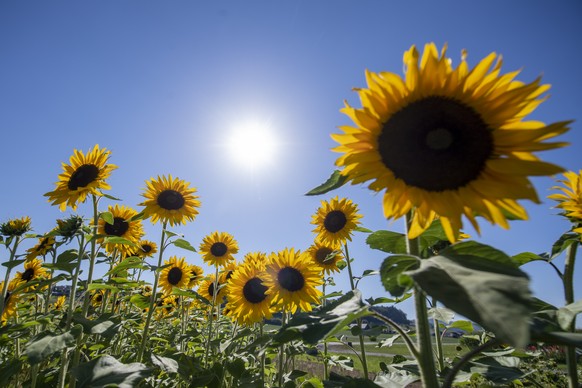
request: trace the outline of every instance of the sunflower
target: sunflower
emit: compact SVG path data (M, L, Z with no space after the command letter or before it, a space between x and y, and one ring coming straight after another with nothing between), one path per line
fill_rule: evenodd
M312 223L317 227L312 231L317 234L316 239L323 243L338 244L342 244L351 239L351 234L358 225L359 220L362 216L358 213L357 205L353 204L351 200L345 198L339 199L336 197L328 201L321 201L321 206L312 217Z
M24 272L17 272L12 282L17 284L22 283L27 283L36 280L45 279L49 277L49 273L47 271L43 266L43 261L37 258L30 260L26 260L24 263ZM25 292L29 290L27 289Z
M4 308L1 315L0 320L0 324L3 325L8 321L8 319L16 315L16 309L19 298L19 293L14 293L15 288L18 286L18 282L12 281L8 283L7 293L4 299ZM4 280L0 284L0 289L4 289Z
M199 253L202 255L203 259L207 264L212 265L223 266L235 259L232 255L237 253L239 248L237 243L233 236L225 232L214 232L207 236L204 237L199 249Z
M221 269L219 277L219 281L221 284L225 284L229 281L233 274L233 273L239 266L236 262L232 261L234 262L230 262Z
M158 251L157 244L151 241L147 240L142 240L137 242L137 247L132 253L132 255L139 257L143 259L147 258L148 257L153 257Z
M27 251L26 259L31 260L39 256L45 256L54 246L56 242L54 236L45 236L39 238L37 244L31 248L30 247Z
M104 299L105 293L104 291L99 289L94 289L96 290L91 291L90 298L91 304L93 307L97 307L101 305Z
M54 304L51 304L51 308L54 310L61 311L63 310L65 306L66 298L65 296L59 296L55 302Z
M179 224L186 224L186 221L192 221L198 213L197 209L200 205L200 203L195 195L196 189L190 187L189 183L169 175L168 177L163 176L156 179L152 178L146 182L147 187L142 195L146 200L138 205L145 206L144 212L146 217L151 217L151 221L155 224L159 220L164 223L167 222L172 226Z
M0 234L10 237L21 236L25 233L31 230L31 220L28 216L24 216L26 217L12 219L4 223L0 224Z
M215 297L215 301L219 303L224 295L224 286L223 288L219 282L218 285L218 291L216 291L216 287L215 282L216 278L215 275L209 275L206 279L202 281L198 289L198 294L205 298L211 303Z
M167 295L157 300L155 312L156 312L156 319L160 319L165 318L171 315L175 311L179 304L179 298L175 295Z
M263 283L268 276L266 272L259 269L251 265L244 265L238 267L233 273L231 277L226 290L228 302L227 307L229 311L228 315L235 319L241 324L251 325L256 322L271 318L272 314L271 306L274 295L270 289Z
M137 220L131 221L132 217L136 216L139 212L129 207L116 205L107 207L113 218L113 224L107 222L101 217L98 221L98 234L103 236L112 237L122 237L136 245L140 239L144 234L143 228L141 220ZM115 250L121 253L124 257L135 250L135 246L124 243L107 242L104 244L106 252L110 254ZM102 238L97 241L101 242L105 240Z
M476 214L491 222L508 229L507 214L527 220L527 211L515 200L526 199L539 203L537 194L528 177L551 175L564 171L561 167L538 160L532 152L562 147L567 143L545 141L567 131L569 122L560 122L549 125L536 121L522 121L545 99L542 95L550 86L540 84L540 79L528 84L514 80L519 71L500 76L501 58L492 52L471 70L467 64L464 51L458 67L453 68L444 46L439 57L435 44L426 44L419 66L419 53L414 45L404 54L405 80L393 73L366 72L368 89L357 89L362 103L361 110L347 105L341 110L354 121L355 126L339 127L344 132L331 137L341 145L333 149L344 154L336 160L336 165L343 167L341 174L354 184L373 180L369 186L374 191L385 190L383 201L384 215L390 219L398 219L414 209L409 234L412 239L419 236L439 214L450 242L457 239L464 215L479 232Z
M248 252L244 257L243 261L243 265L249 264L259 269L263 270L267 269L266 268L267 263L268 265L269 259L266 253L262 252Z
M184 257L179 258L173 255L170 259L165 261L166 267L160 272L159 281L160 286L163 290L163 293L167 295L171 294L173 287L184 288L189 284L192 273L190 266L186 263Z
M60 210L64 211L68 205L72 210L76 210L78 203L84 203L88 194L100 196L102 190L108 190L112 188L105 181L117 166L107 163L110 153L106 148L100 149L98 144L85 155L82 151L74 149L74 154L70 157L69 164L62 163L63 171L59 176L59 180L56 184L56 190L44 194L53 205L59 205Z
M57 226L55 229L57 235L64 237L67 239L74 237L78 233L82 233L83 220L81 216L73 215L66 219L57 219Z
M201 267L196 265L191 264L189 265L191 272L190 279L188 285L186 286L190 289L194 288L202 279L204 275L204 271Z
M564 216L568 218L575 226L573 231L582 234L582 170L577 174L571 170L563 174L564 180L558 180L566 187L558 186L554 186L552 189L563 192L550 195L547 197L559 202L557 207L564 211Z
M312 304L319 304L321 295L321 291L315 288L323 283L321 270L318 266L314 266L310 263L309 258L305 253L286 248L282 251L271 254L271 260L266 269L269 276L264 282L264 285L272 289L274 294L275 303L282 304L285 309L293 313L299 308L304 311L312 311Z
M338 272L340 270L336 264L344 258L339 245L325 244L318 241L315 241L313 245L307 249L306 253L307 253L312 263L320 267L325 273L330 274L333 272Z

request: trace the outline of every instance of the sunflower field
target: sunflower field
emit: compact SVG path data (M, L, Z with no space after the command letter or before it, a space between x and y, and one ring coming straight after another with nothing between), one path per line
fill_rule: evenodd
M367 87L356 89L362 107L345 106L342 110L354 123L335 134L338 170L306 195L324 195L343 185L369 182L370 190L383 193L382 211L386 219L405 218L405 233L366 230L361 224L359 207L348 198L333 197L323 201L312 217L313 243L310 247L288 247L275 252L240 252L236 237L225 231L216 231L194 243L171 229L194 221L202 207L192 183L168 174L147 180L137 210L106 193L113 188L106 182L117 166L110 162L111 151L96 145L88 151L74 150L58 177L54 190L45 194L50 204L73 213L56 221L53 230L32 233L32 221L27 215L0 223L4 278L0 285L0 387L295 387L516 386L580 386L582 334L576 332L576 317L582 310L582 301L574 301L574 264L582 233L582 175L540 160L535 153L567 145L553 139L569 130L569 121L547 124L525 119L544 99L548 87L538 79L528 84L515 79L519 72L501 73L502 58L492 53L471 69L464 53L455 68L444 49L428 43L421 54L414 45L404 55L405 74L366 72ZM544 255L525 252L511 257L496 248L478 243L462 231L465 220L479 233L479 221L509 228L511 221L528 217L519 200L540 201L529 177L562 174L550 197L572 225ZM519 267L533 261L542 261L562 279L567 305L556 307L531 295L527 275ZM388 255L380 267L355 276L348 248L354 232L367 233L367 245ZM404 326L372 309L375 304L395 304L410 298L415 301L415 326ZM379 275L387 297L364 299L357 285L363 276ZM384 358L371 370L370 341L379 349L403 343L408 352ZM445 333L456 330L464 332L454 357L444 351ZM325 293L339 275L349 278L350 290ZM159 225L159 236L145 236L144 222ZM340 343L350 350L349 356L333 353L331 345ZM565 253L565 268L558 268L552 260ZM88 220L76 213L82 205L93 215ZM321 364L321 372L314 373L309 364ZM373 318L382 324L366 325L363 320ZM453 311L468 319L452 321ZM208 274L197 263L213 268ZM25 240L36 242L23 250ZM548 362L561 355L560 364ZM362 366L355 372L354 359ZM349 330L355 342L344 335Z

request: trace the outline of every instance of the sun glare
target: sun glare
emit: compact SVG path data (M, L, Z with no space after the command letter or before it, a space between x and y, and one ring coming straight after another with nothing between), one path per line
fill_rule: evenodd
M227 143L228 149L233 161L242 167L253 169L263 168L269 165L273 161L277 144L275 137L271 128L263 124L254 122L245 124L235 128L229 135Z

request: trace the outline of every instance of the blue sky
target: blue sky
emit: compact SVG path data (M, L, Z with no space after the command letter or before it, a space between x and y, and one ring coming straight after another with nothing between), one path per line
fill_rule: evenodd
M87 152L95 143L112 150L110 162L120 166L110 177L111 195L123 198L122 204L137 207L146 179L166 173L185 179L198 189L201 202L200 214L194 222L174 230L184 235L195 247L211 231L229 231L238 241L242 253L258 250L269 252L289 247L305 250L313 240L311 217L322 200L336 195L348 197L359 205L365 228L403 231L402 221L389 223L382 217L380 196L370 192L363 186L346 186L324 197L307 197L302 194L324 181L334 169L335 153L330 135L350 120L339 112L344 100L360 106L352 87L364 87L364 70L402 72L402 53L413 44L422 47L425 43L448 44L448 55L458 62L461 49L468 49L470 66L494 50L504 56L503 72L522 69L520 80L530 82L540 75L551 85L550 97L529 117L547 122L574 119L571 131L560 138L571 143L568 148L537 154L543 159L577 171L582 168L580 122L582 79L580 49L582 5L579 1L550 2L538 1L439 2L339 1L261 1L122 1L86 2L5 1L0 4L0 113L2 177L0 220L30 215L36 233L49 231L57 219L69 215L48 204L42 194L53 189L61 167L76 148ZM533 178L543 204L524 203L532 220L514 223L509 231L483 224L481 241L513 254L525 251L544 252L569 226L545 198L554 182L549 178ZM274 158L251 171L241 168L225 146L233 129L243 123L257 121L270 128L278 139ZM531 276L534 294L557 305L563 305L561 286L551 267L534 262L523 267ZM384 254L367 248L364 235L358 234L350 245L356 273L380 267ZM360 283L365 297L386 295L377 276ZM146 223L147 239L159 241L160 226ZM201 264L199 256L176 250L192 263ZM340 288L348 290L346 273L336 277ZM80 214L89 214L88 202L79 208ZM412 318L412 306L400 305ZM579 267L574 279L582 280ZM102 200L101 209L110 203Z

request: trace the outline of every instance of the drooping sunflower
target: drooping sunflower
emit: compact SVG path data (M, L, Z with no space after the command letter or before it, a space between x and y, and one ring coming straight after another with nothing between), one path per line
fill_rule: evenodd
M109 190L112 188L105 181L117 166L112 164L107 163L111 153L105 148L100 149L99 145L95 145L86 155L81 151L75 149L73 155L70 157L69 164L62 163L63 172L59 176L59 180L56 184L56 190L44 194L53 205L59 205L60 210L64 211L68 205L72 210L76 210L78 204L85 202L88 194L92 194L97 196L101 196L101 190Z
M234 259L233 255L237 253L239 249L236 241L230 233L222 232L214 232L205 237L200 245L199 252L206 263L213 266L223 266Z
M317 234L316 239L323 243L338 244L342 244L351 239L351 234L359 224L359 220L362 216L358 212L358 207L350 200L346 198L339 199L336 197L328 201L323 200L320 207L312 217L312 223L317 227L312 231Z
M224 287L218 282L218 290L215 284L215 279L216 279L215 275L211 275L204 279L201 283L198 289L198 293L205 298L210 302L212 302L214 297L217 304L221 303L222 299L224 295Z
M74 237L74 236L82 231L83 221L82 217L75 215L73 215L66 219L57 219L57 226L55 229L56 234L60 236L65 237L65 239L70 239Z
M269 319L272 315L271 305L274 296L271 290L264 283L268 276L268 274L251 265L241 265L233 272L226 289L227 299L227 307L229 310L229 315L243 325L251 325L256 322L262 321L264 318Z
M172 256L169 260L165 260L166 267L160 272L159 279L159 283L165 295L171 294L173 287L181 288L185 288L188 284L192 275L190 265L187 264L184 257L179 258L176 256Z
M187 221L192 221L198 213L197 208L200 207L200 202L194 194L197 190L190 186L189 182L168 175L168 177L164 176L153 178L146 182L147 187L142 195L146 200L138 205L145 206L144 211L146 217L151 217L152 223L163 222L167 222L172 226L179 224L186 224Z
M266 271L270 276L264 281L264 285L272 289L274 294L274 302L281 305L288 311L294 313L298 308L304 311L312 311L312 304L320 304L321 291L315 288L323 283L321 268L317 266L312 265L307 254L288 248L270 255L270 262L267 266Z
M0 234L10 237L22 236L25 233L31 230L31 219L27 216L23 216L25 217L19 218L11 219L4 223L0 224Z
M577 173L569 170L562 175L566 179L557 180L564 185L562 186L555 186L551 188L563 192L549 195L548 198L558 201L557 207L564 211L564 216L568 218L574 225L573 231L582 234L582 169Z
M312 263L313 263L321 268L323 272L330 274L333 272L340 272L337 263L344 259L341 249L339 245L321 243L320 241L315 241L313 245L309 247L306 251Z
M25 282L26 283L35 280L45 279L49 277L49 273L43 266L43 261L37 258L30 260L26 260L24 263L24 272L17 272L12 282L15 282L16 284Z
M196 265L191 264L189 265L191 272L191 274L189 282L187 287L190 289L194 288L202 279L204 275L204 271L201 267Z
M147 240L141 240L137 242L137 247L131 254L141 258L153 257L158 251L157 244L151 241Z
M6 296L4 300L4 309L2 312L0 319L0 324L3 325L12 317L16 315L17 310L16 309L18 301L20 296L18 292L14 293L15 288L18 286L18 282L10 281L8 284ZM4 288L4 280L0 284L0 290Z
M38 239L38 243L26 251L27 252L26 259L31 260L39 256L45 256L55 245L56 241L54 236L43 236Z
M251 265L261 270L265 270L267 265L269 261L269 258L266 253L262 252L250 252L245 255L243 260L243 264L246 265L246 264Z
M144 232L141 220L130 220L139 213L130 207L116 205L107 207L113 218L113 224L106 222L103 218L99 218L98 223L98 234L110 237L120 237L126 239L134 244L138 243ZM104 244L106 252L110 254L116 249L122 256L126 256L132 252L135 251L136 247L125 243L107 242ZM101 242L105 239L102 238L97 241Z
M548 125L541 122L523 120L546 98L542 95L550 86L540 84L540 78L529 84L514 80L519 72L500 75L501 57L493 52L470 70L464 52L458 66L454 69L444 47L439 55L435 44L426 44L421 60L415 45L404 54L405 80L393 73L385 72L380 73L366 72L368 89L357 89L363 106L359 110L347 104L342 110L356 125L340 127L342 134L333 134L332 138L340 144L333 150L344 154L335 163L343 168L342 173L353 185L372 180L369 188L375 191L385 190L383 201L384 215L390 219L398 219L414 209L409 235L412 239L421 234L438 215L450 241L455 242L462 226L463 214L478 231L477 214L490 222L508 229L507 214L527 220L527 212L516 200L527 199L537 203L539 199L528 177L552 175L563 171L561 167L538 160L532 152L562 147L567 143L546 141L567 131L569 122L560 122Z

